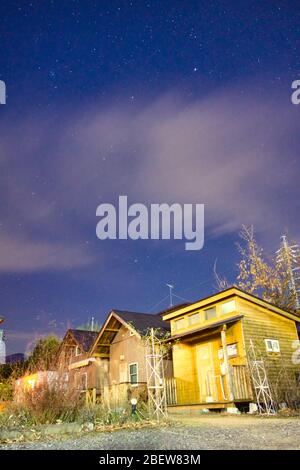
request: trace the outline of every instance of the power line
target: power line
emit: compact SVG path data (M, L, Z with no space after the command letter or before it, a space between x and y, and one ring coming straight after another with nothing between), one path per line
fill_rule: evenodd
M163 302L167 299L169 298L169 294L165 296L159 301L155 304L149 309L148 308L148 313L150 312Z

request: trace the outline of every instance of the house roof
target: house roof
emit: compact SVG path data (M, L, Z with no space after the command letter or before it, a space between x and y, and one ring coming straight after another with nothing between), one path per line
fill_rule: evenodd
M82 348L84 352L88 352L92 346L98 335L98 332L94 331L85 330L73 329L69 329L66 334L65 337L66 338L68 334L71 334L77 344Z
M109 358L109 348L115 337L120 330L122 326L126 326L132 333L135 333L141 336L145 336L151 328L158 330L163 334L169 331L170 327L168 323L162 320L160 316L154 314L150 314L120 310L112 310L109 314L96 339L91 349L91 354L97 352L103 357ZM159 332L155 333L159 335Z
M186 303L181 303L170 307L155 314L161 316L162 316L170 313L180 308L182 308L190 305L193 302L184 302Z
M150 328L159 329L166 331L170 330L169 324L161 319L160 316L153 314L140 313L136 312L119 310L113 310L112 313L116 313L123 321L130 325L134 327L139 334L144 335L148 332Z
M168 313L163 314L163 320L169 320L179 315L181 315L196 309L205 307L223 300L230 297L238 296L269 310L297 322L300 322L300 317L296 314L286 311L269 302L258 297L248 293L234 286L212 295L198 300L186 306L180 307Z

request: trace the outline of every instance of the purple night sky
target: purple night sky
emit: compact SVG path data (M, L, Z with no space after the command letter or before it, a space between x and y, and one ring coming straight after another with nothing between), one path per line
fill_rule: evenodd
M237 234L242 224L254 224L259 239L270 253L276 248L282 232L299 242L300 107L291 103L291 83L300 77L300 14L295 2L277 2L139 1L54 1L3 1L0 6L1 34L0 77L7 85L7 104L0 106L0 315L4 317L8 353L27 350L38 336L52 332L62 336L67 328L84 323L93 315L100 324L112 307L151 313L168 306L166 283L175 284L175 294L192 301L214 291L213 264L218 259L218 269L232 281L235 275ZM98 240L96 236L96 207L103 202L117 203L118 196L128 195L129 203L205 203L205 245L201 251L184 251L184 241L152 240Z

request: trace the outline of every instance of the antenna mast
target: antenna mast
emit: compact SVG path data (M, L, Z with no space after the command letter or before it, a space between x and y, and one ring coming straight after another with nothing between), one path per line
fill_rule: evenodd
M173 296L172 291L174 288L174 286L170 284L166 284L169 289L169 295L170 303L170 307L174 306L173 305Z
M299 263L300 251L298 245L289 245L286 235L282 235L281 240L282 240L280 249L276 252L277 254L277 260L280 262L286 262L286 265L289 278L289 286L292 293L295 299L295 310L298 310L300 307L300 299L299 297L300 293L299 280L300 282L299 271L300 268Z

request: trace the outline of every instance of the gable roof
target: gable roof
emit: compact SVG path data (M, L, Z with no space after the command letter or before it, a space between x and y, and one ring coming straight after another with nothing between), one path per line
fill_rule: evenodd
M169 324L164 321L158 315L154 314L139 313L137 312L118 310L113 310L112 313L116 313L120 318L124 320L125 323L129 324L134 327L134 328L141 336L146 335L150 328L159 329L166 331L170 330Z
M98 335L98 332L94 331L85 330L73 329L68 329L63 339L62 344L63 346L64 341L69 337L71 337L74 341L84 352L88 352L92 346Z
M186 306L179 306L176 310L172 310L171 312L163 314L163 320L169 320L175 317L197 309L206 307L210 305L234 296L237 296L262 307L296 322L300 322L300 317L296 314L292 313L280 308L275 305L252 294L246 292L237 287L233 286L222 291L216 293L210 296L200 299Z
M93 343L98 335L98 332L94 331L72 329L72 334L76 341L82 348L85 352L89 351Z
M121 328L123 326L127 327L132 333L140 336L144 336L149 332L150 328L159 329L162 333L167 332L170 330L169 324L161 319L161 317L155 314L149 314L129 311L117 310L111 310L97 337L97 338L91 348L90 353L92 354L97 351L100 356L109 358L109 349L111 344Z

